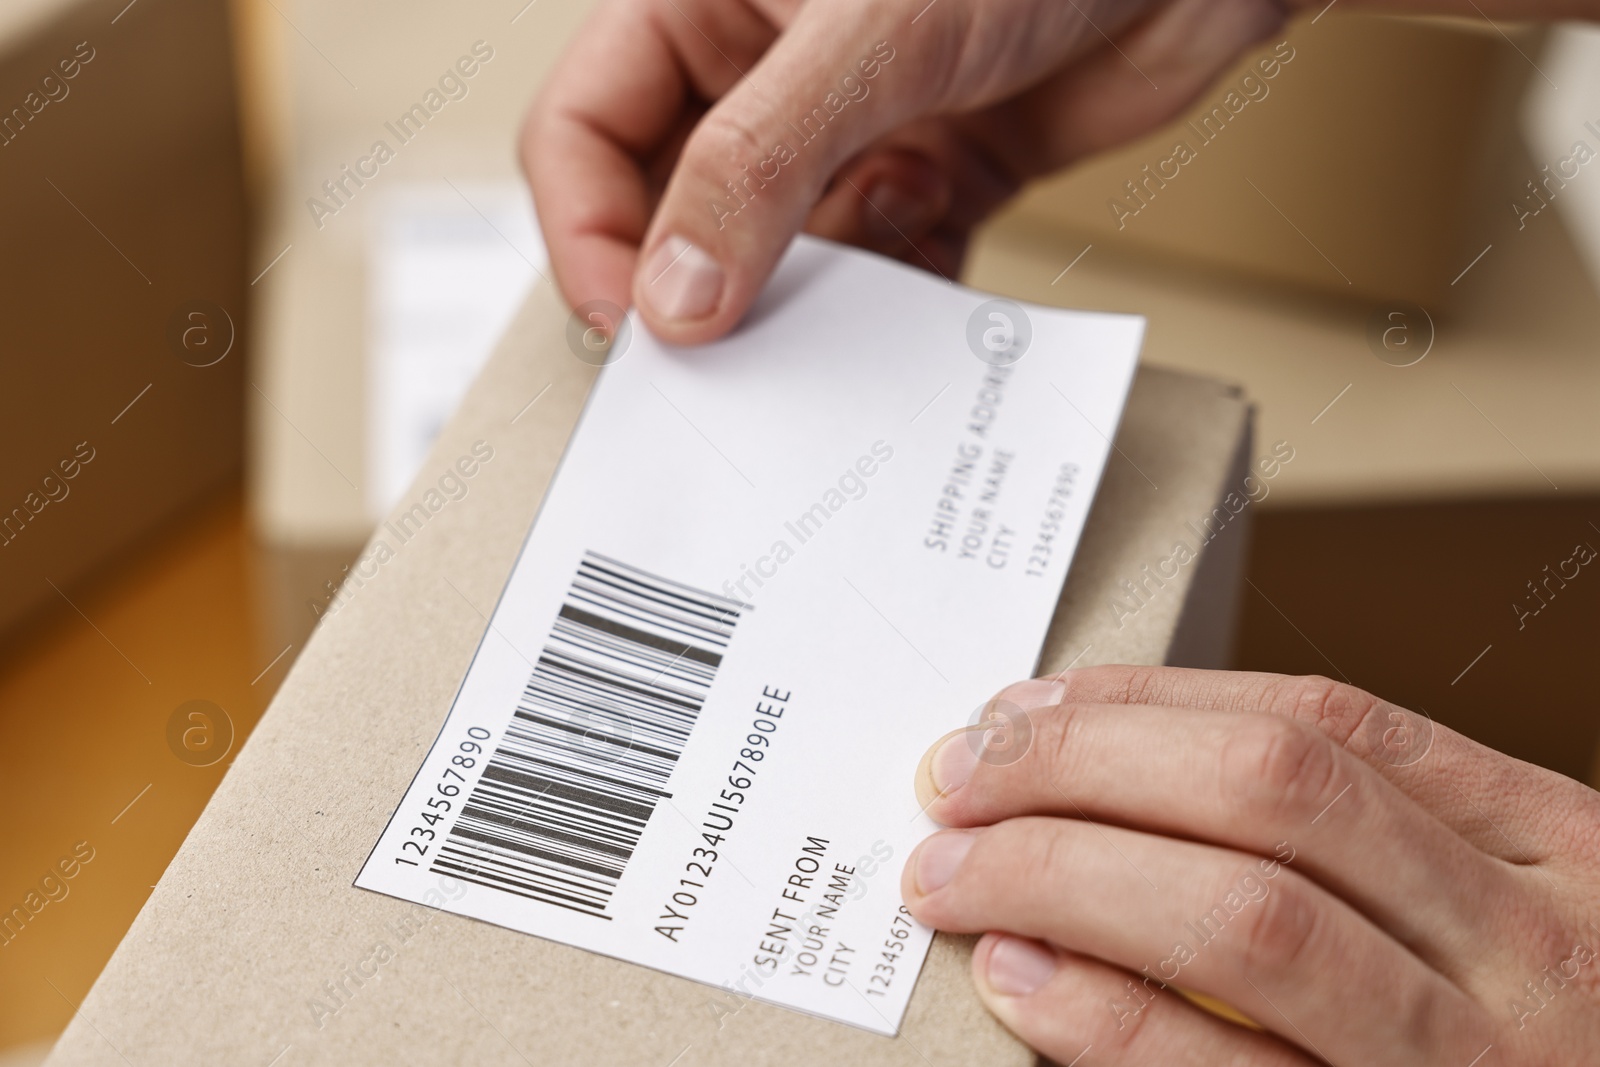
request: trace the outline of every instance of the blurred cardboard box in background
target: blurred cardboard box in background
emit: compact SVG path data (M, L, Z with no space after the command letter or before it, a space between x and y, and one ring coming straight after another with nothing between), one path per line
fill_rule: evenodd
M1036 185L1020 204L1021 213L1081 233L1088 241L1208 268L1221 267L1259 278L1362 298L1441 305L1462 265L1484 244L1479 238L1504 211L1493 177L1518 136L1516 106L1535 71L1526 56L1537 54L1543 30L1510 28L1504 38L1485 22L1324 13L1300 20L1225 73L1187 112L1161 130Z
M525 196L518 193L514 135L526 106L587 5L522 9L480 0L400 13L372 0L326 5L239 0L243 69L255 72L255 85L246 94L246 128L268 222L254 256L265 273L257 284L257 386L251 398L251 502L264 551L265 647L303 642L386 505L385 486L406 485L421 453L384 423L396 396L408 391L391 383L409 369L386 362L395 345L378 350L377 307L395 307L386 279L396 274L374 262L408 220L454 228L458 250L471 244L533 277L543 266L543 252L530 234ZM432 380L446 385L434 428L446 417L494 339L464 329L454 368L441 364ZM385 209L397 203L425 204L420 217ZM499 315L503 323L521 297L513 292ZM392 455L398 439L410 459ZM448 258L447 239L433 249Z
M0 286L0 326L7 356L0 365L0 631L10 627L219 485L237 476L243 453L246 204L240 168L231 42L225 8L212 0L143 0L129 11L126 0L34 0L0 10Z

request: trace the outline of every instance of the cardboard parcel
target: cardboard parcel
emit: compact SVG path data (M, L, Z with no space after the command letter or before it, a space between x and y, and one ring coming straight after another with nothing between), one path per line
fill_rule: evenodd
M478 464L467 493L432 515L424 529L377 562L324 620L48 1061L51 1066L150 1064L475 1064L765 1065L827 1062L882 1065L1031 1064L1034 1056L987 1014L970 986L968 938L938 936L919 980L899 1037L888 1038L524 934L355 888L351 883L439 730L578 417L595 371L568 351L566 310L548 284L540 284L513 324L405 498L409 503L486 442L494 460ZM1250 511L1222 506L1241 497L1250 453L1250 409L1233 388L1146 366L1138 374L1109 463L1045 644L1042 670L1109 662L1223 666ZM1158 583L1146 576L1182 541L1198 556Z

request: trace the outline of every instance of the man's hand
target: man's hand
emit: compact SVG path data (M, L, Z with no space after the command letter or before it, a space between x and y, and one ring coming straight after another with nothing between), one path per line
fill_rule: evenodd
M1145 133L1180 111L1246 48L1282 26L1286 4L1277 0L725 0L606 0L580 31L527 118L521 150L559 284L569 302L637 303L650 328L670 343L706 342L729 330L752 303L792 236L801 229L894 255L947 276L957 273L971 229L1030 178Z
M1405 709L1328 679L1154 668L1104 667L1013 685L991 705L998 724L1031 726L1031 745L1021 759L992 759L980 733L951 734L925 758L917 789L932 817L952 828L928 839L907 862L902 890L914 917L942 930L984 934L973 959L977 989L999 1018L1030 1045L1063 1064L1281 1064L1495 1066L1600 1063L1600 795L1571 780L1492 751ZM1176 987L1220 998L1260 1024L1264 1033L1227 1022L1177 994Z

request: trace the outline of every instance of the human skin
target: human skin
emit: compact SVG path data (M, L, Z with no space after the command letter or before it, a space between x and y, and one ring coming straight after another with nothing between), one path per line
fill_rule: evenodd
M997 697L998 729L1032 739L1022 758L989 759L984 741L961 731L936 743L919 770L917 794L944 829L923 842L907 861L901 887L912 916L940 930L983 934L972 959L975 984L990 1009L1021 1038L1059 1063L1134 1064L1504 1067L1592 1063L1600 1044L1600 794L1571 779L1514 759L1360 690L1325 678L1108 665L1018 684ZM1176 988L1207 994L1236 1007L1265 1030L1247 1029L1194 1006Z
M569 303L635 304L653 333L672 343L708 342L732 328L751 304L794 234L803 229L955 277L972 229L1029 180L1151 131L1192 103L1245 50L1282 30L1289 16L1324 0L735 0L603 0L576 35L532 107L521 135L521 150L557 281ZM860 100L850 102L807 144L731 218L712 208L783 142L796 142L792 124L825 101L880 43L893 51ZM1490 17L1593 17L1600 13L1598 0L1365 0L1368 10Z

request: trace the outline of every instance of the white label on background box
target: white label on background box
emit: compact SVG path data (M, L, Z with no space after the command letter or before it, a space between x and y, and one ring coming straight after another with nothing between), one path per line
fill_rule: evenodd
M762 299L731 338L689 350L661 345L636 323L626 353L602 372L440 735L355 883L418 903L444 873L467 887L446 909L885 1034L896 1032L932 935L903 912L898 877L911 848L933 828L912 793L916 762L933 740L966 722L997 689L1033 671L1130 386L1144 325L1140 318L1006 305L995 312L986 297L880 258L803 238L790 251ZM1025 355L1007 368L979 361L970 344L1029 335Z
M370 238L367 489L368 512L378 521L396 505L421 468L434 441L546 264L545 252L527 189L521 182L457 183L454 187L441 183L412 184L393 190L379 201Z

